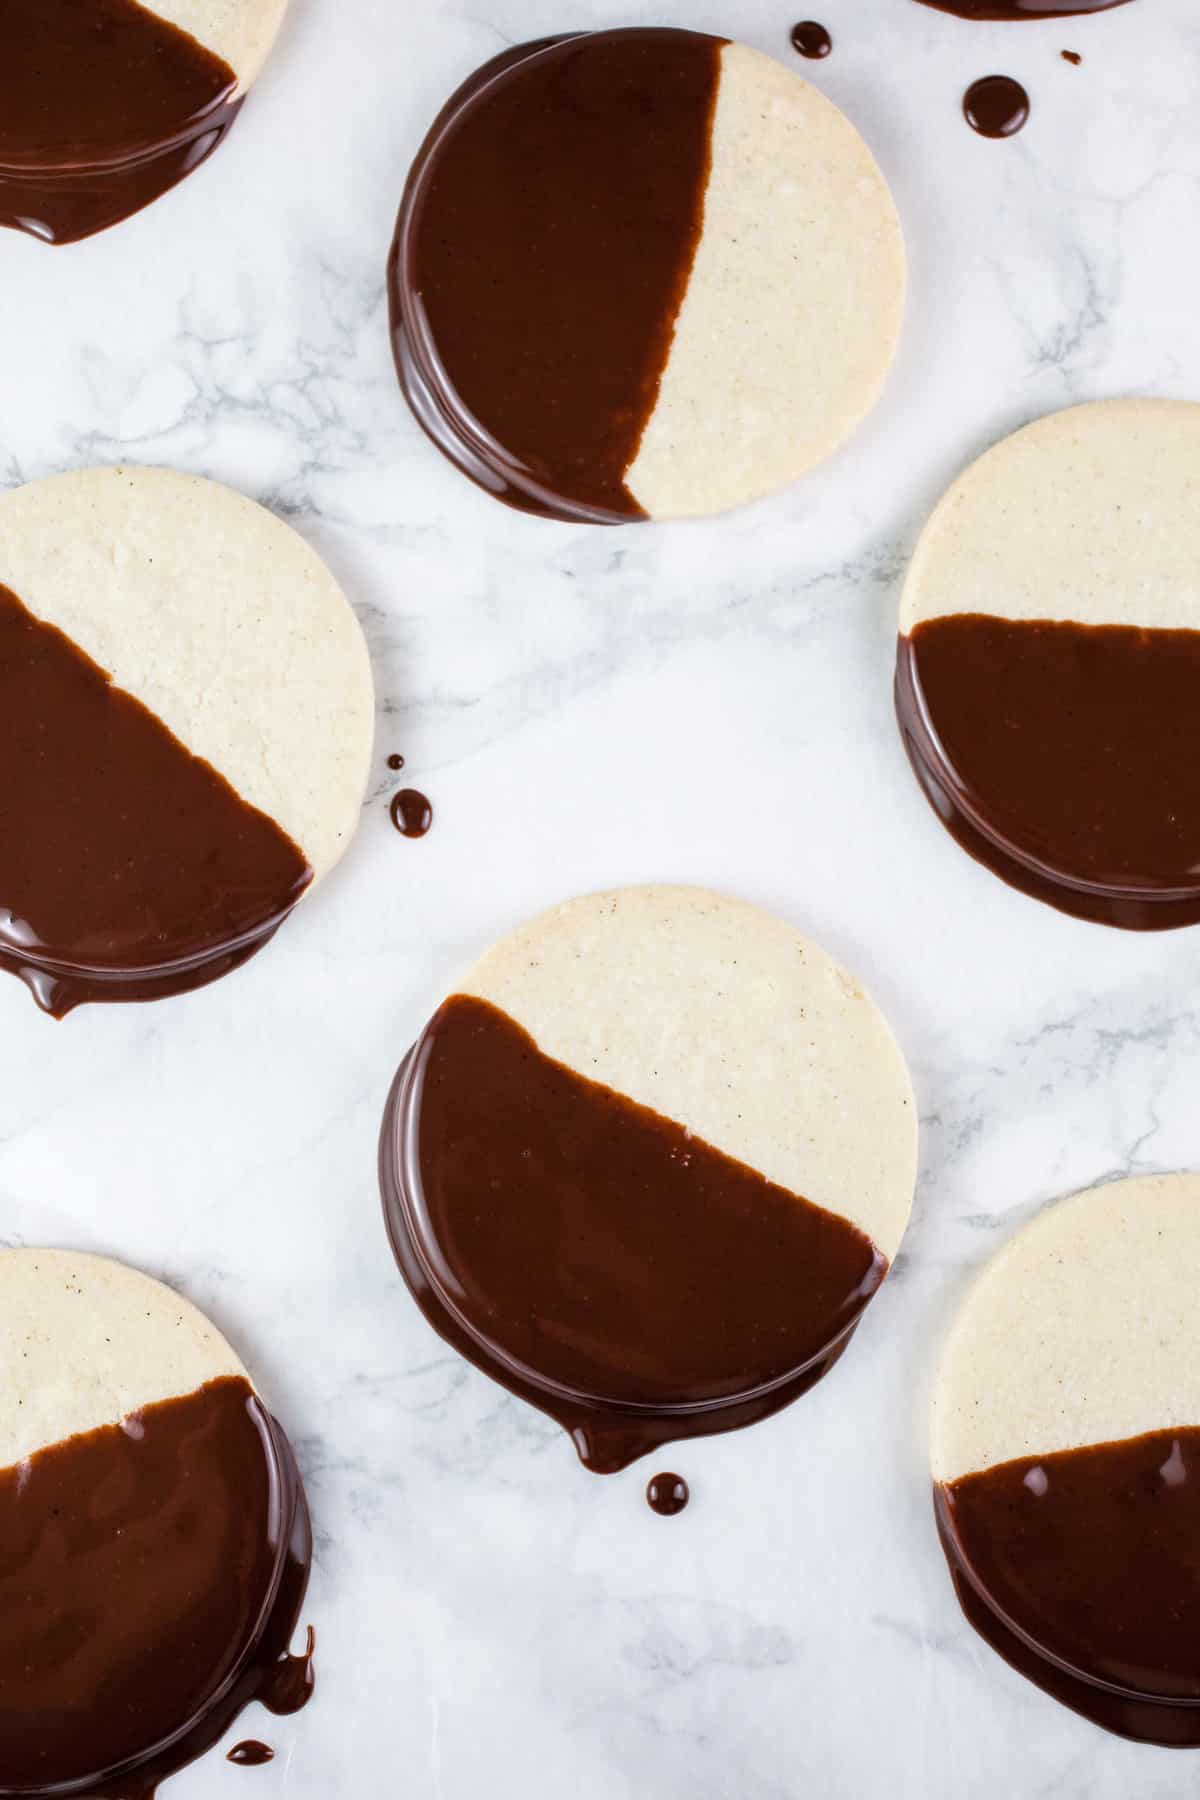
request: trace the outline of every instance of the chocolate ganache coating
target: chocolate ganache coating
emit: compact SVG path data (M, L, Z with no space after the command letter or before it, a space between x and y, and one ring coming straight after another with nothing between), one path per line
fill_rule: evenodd
M459 994L445 1002L400 1070L386 1110L379 1149L386 1226L401 1270L431 1325L476 1366L563 1424L588 1468L610 1473L671 1441L739 1428L779 1410L814 1384L840 1356L888 1264L869 1238L849 1221L783 1189L673 1122L542 1054L527 1031L483 1000Z
M421 148L405 188L389 265L391 327L400 382L418 422L447 457L481 486L519 509L576 522L619 523L644 516L624 484L655 402L701 232L722 39L679 29L627 29L543 39L505 52L474 74L446 105Z
M178 183L214 151L232 125L242 104L234 69L192 37L134 0L10 0L0 8L0 222L57 244L74 242L134 214Z
M1005 1463L934 1487L938 1528L962 1607L974 1627L1017 1670L1072 1709L1119 1735L1161 1745L1200 1746L1200 1429L1175 1427L1134 1438Z
M194 988L238 967L268 941L312 881L307 859L273 819L246 803L208 763L192 755L153 712L120 688L67 636L28 611L13 592L0 585L0 967L23 978L40 1005L58 1017L83 1001L152 999Z
M1033 21L1043 19L1071 18L1103 12L1128 3L1130 0L920 0L923 4L964 19L998 22Z
M1200 631L949 614L921 621L897 645L896 704L901 731L913 769L933 807L964 848L1014 886L1071 914L1128 929L1162 929L1200 922Z
M0 1475L0 1795L36 1800L83 1792L99 1800L151 1800L159 1783L215 1745L251 1700L277 1713L297 1711L312 1694L311 1652L295 1658L288 1651L306 1591L311 1553L309 1517L293 1454L284 1435L243 1377L225 1377L112 1424L53 1444Z

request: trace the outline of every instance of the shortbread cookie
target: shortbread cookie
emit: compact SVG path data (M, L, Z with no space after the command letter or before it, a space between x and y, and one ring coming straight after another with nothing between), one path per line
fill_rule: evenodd
M159 470L107 469L55 477L0 496L0 963L25 978L41 1003L59 1014L84 999L149 998L194 987L235 966L263 944L303 894L335 865L355 832L374 736L372 680L362 632L332 576L299 536L263 508L214 483Z
M222 142L271 47L285 12L286 0L26 0L8 0L0 9L0 222L59 244L86 237L136 212L182 180Z
M916 1119L908 1073L885 1021L855 982L789 926L742 903L697 889L649 886L573 901L535 920L492 949L439 1009L397 1077L382 1135L381 1164L387 1222L401 1267L432 1324L478 1366L565 1424L590 1468L613 1470L673 1439L731 1429L773 1412L809 1387L836 1359L896 1255L915 1185Z
M1129 928L1156 929L1200 921L1200 489L1200 405L1125 399L1076 408L1039 420L991 450L954 484L933 515L918 545L903 597L897 671L897 708L905 743L919 780L943 822L972 854L1017 887L1078 916Z
M0 1250L0 1789L34 1795L76 1789L117 1797L145 1791L216 1743L245 1705L256 1698L275 1711L296 1711L312 1690L309 1658L288 1655L307 1584L311 1549L308 1515L292 1452L231 1348L194 1307L158 1283L107 1260L57 1250Z
M469 79L441 113L418 156L403 200L390 267L392 323L400 379L418 420L450 460L499 497L532 512L599 523L716 513L773 492L831 454L876 402L898 342L906 272L899 221L884 179L856 129L820 92L765 54L699 32L636 28L541 40L504 53Z
M1200 1275L1200 1175L1125 1180L1081 1194L1044 1212L994 1259L970 1293L952 1332L941 1368L932 1414L932 1460L939 1525L957 1590L969 1620L1010 1663L1061 1701L1121 1735L1168 1744L1200 1744L1200 1560L1200 1328L1194 1299Z

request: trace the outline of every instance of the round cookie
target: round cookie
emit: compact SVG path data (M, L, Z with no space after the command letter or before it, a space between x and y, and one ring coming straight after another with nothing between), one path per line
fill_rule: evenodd
M63 475L0 494L0 965L22 975L45 1007L60 1014L83 999L154 998L211 980L259 949L303 894L336 864L355 830L367 776L373 733L373 690L366 646L352 611L327 569L297 534L257 504L209 481L159 470L116 468Z
M499 498L545 516L600 523L714 514L779 490L831 454L876 403L897 344L904 306L905 260L899 221L883 177L856 129L821 93L765 54L699 32L635 28L539 40L504 53L465 82L433 126L408 179L389 267L392 327L401 384L420 424L456 465Z
M295 1711L311 1693L310 1659L287 1654L307 1586L311 1549L308 1514L292 1451L231 1348L195 1308L167 1287L106 1259L58 1250L0 1250L0 1750L0 1791L34 1795L67 1790L123 1794L135 1776L146 1792L217 1742L246 1704L257 1698L276 1712Z
M1118 1181L1055 1204L1017 1235L989 1264L965 1301L945 1348L932 1409L931 1456L939 1529L960 1600L969 1620L1011 1664L1064 1703L1119 1734L1158 1743L1200 1744L1200 1660L1194 1627L1200 1600L1200 1332L1194 1299L1200 1275L1200 1175Z
M745 904L698 889L654 886L576 899L530 922L488 952L441 1007L400 1070L387 1109L380 1148L385 1217L400 1267L432 1325L477 1366L564 1424L589 1468L614 1470L674 1439L732 1429L772 1413L812 1385L836 1360L887 1271L907 1223L916 1175L916 1117L909 1076L884 1019L855 982L789 926Z
M75 242L131 215L174 186L210 155L228 132L279 31L288 0L60 0L11 0L0 12L0 222L53 243Z
M899 723L916 775L938 814L964 847L1008 882L1068 913L1125 928L1156 929L1194 923L1200 919L1200 597L1195 575L1200 545L1200 504L1194 475L1200 453L1200 405L1158 400L1120 400L1079 407L1039 420L990 450L955 483L932 515L915 553L902 601L896 684Z

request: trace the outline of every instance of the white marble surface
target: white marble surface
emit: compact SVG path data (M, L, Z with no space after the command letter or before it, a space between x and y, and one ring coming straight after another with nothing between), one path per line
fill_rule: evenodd
M490 502L439 461L404 412L389 362L381 270L406 162L445 91L503 42L575 25L652 21L708 26L788 55L785 0L630 0L297 0L276 57L228 145L179 192L115 233L62 252L5 233L0 244L0 475L10 483L90 460L167 462L236 483L290 516L342 576L372 637L382 710L376 777L357 846L320 896L236 979L168 1004L44 1019L15 981L0 981L0 1241L67 1243L115 1253L169 1277L214 1314L254 1364L300 1449L319 1534L310 1612L319 1632L319 1698L294 1721L244 1720L281 1749L271 1768L241 1772L212 1757L168 1787L171 1795L432 1800L754 1800L1053 1796L1158 1800L1195 1791L1197 1760L1108 1739L1011 1675L959 1618L934 1537L925 1468L924 1409L940 1336L971 1269L1042 1201L1113 1172L1194 1166L1200 1158L1200 932L1138 938L1075 923L1013 893L968 861L933 821L903 763L888 700L897 583L924 512L965 458L1023 419L1074 400L1138 390L1200 399L1200 24L1192 0L1144 0L1097 19L1017 27L964 24L901 0L813 0L837 47L810 75L862 125L895 185L910 237L914 296L901 362L880 413L834 465L775 502L712 524L593 533L522 518ZM690 879L736 890L806 927L871 982L912 1057L924 1115L923 1182L903 1257L842 1367L811 1396L766 1427L671 1454L694 1487L688 1514L658 1522L641 1500L647 1466L608 1480L585 1475L562 1435L449 1355L409 1303L384 1249L373 1169L376 1124L393 1064L462 962L527 911L578 889L646 878ZM1000 69L1026 78L1034 122L1006 145L975 139L957 113L967 80ZM387 824L384 756L396 749L438 810L427 841L406 843Z

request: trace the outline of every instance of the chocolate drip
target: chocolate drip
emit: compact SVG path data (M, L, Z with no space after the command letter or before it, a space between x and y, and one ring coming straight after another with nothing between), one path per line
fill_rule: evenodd
M731 1430L772 1414L806 1390L836 1361L888 1266L867 1237L849 1222L787 1191L662 1116L544 1056L529 1035L506 1014L475 998L457 994L444 1003L397 1076L384 1120L379 1161L386 1219L397 1261L427 1318L450 1343L486 1373L563 1424L588 1468L611 1473L672 1440Z
M922 0L923 4L964 19L1002 22L1075 17L1102 12L1130 2L1127 0Z
M406 788L398 792L392 799L389 810L393 825L405 837L419 839L427 834L433 822L433 808L425 795L417 790Z
M663 1472L651 1478L646 1490L647 1503L656 1514L662 1517L674 1517L683 1511L689 1503L690 1495L688 1484L682 1477L670 1472Z
M189 35L132 0L17 0L0 7L0 223L59 244L79 240L135 213L183 179L218 146L242 106L233 69Z
M216 1744L247 1704L258 1699L275 1712L294 1711L308 1699L312 1682L296 1683L288 1650L307 1585L312 1542L307 1510L290 1445L243 1378L224 1378L185 1397L156 1404L116 1425L69 1438L0 1473L0 1795L16 1790L27 1800L48 1800L67 1784L85 1784L89 1800L150 1800L161 1782Z
M960 1601L972 1625L1020 1672L1070 1707L1120 1735L1158 1744L1200 1746L1200 1656L1196 1628L1200 1586L1200 1430L1186 1426L1096 1446L1011 1462L935 1487L936 1520Z
M1071 914L1130 929L1162 929L1200 921L1200 632L1003 619L988 615L956 614L923 621L897 645L896 706L905 746L919 781L942 821L968 851L1014 886Z
M281 1655L272 1668L259 1697L266 1709L278 1716L288 1716L301 1710L311 1698L315 1690L314 1656L315 1652L315 1632L310 1625L306 1631L306 1643L303 1653Z
M195 988L238 966L268 941L312 879L302 853L273 820L246 803L210 765L191 754L153 713L121 689L63 633L34 617L8 589L0 586L0 967L23 977L39 1004L59 1018L83 1001L150 999Z
M971 127L982 136L993 139L1003 139L1014 135L1022 129L1028 121L1030 110L1029 96L1023 86L1012 78L1000 74L979 79L968 88L963 101L964 116Z
M825 26L815 21L804 21L796 24L791 31L791 43L798 53L808 59L825 59L832 51L832 40L830 34Z
M228 1753L226 1760L238 1766L262 1766L273 1760L275 1752L271 1747L257 1740L245 1740L232 1748Z
M441 113L414 164L402 202L389 267L391 323L400 382L419 423L448 458L485 489L522 510L573 520L612 524L644 516L624 484L654 405L698 244L711 160L711 132L723 40L679 29L632 29L545 39L505 52L469 79Z

